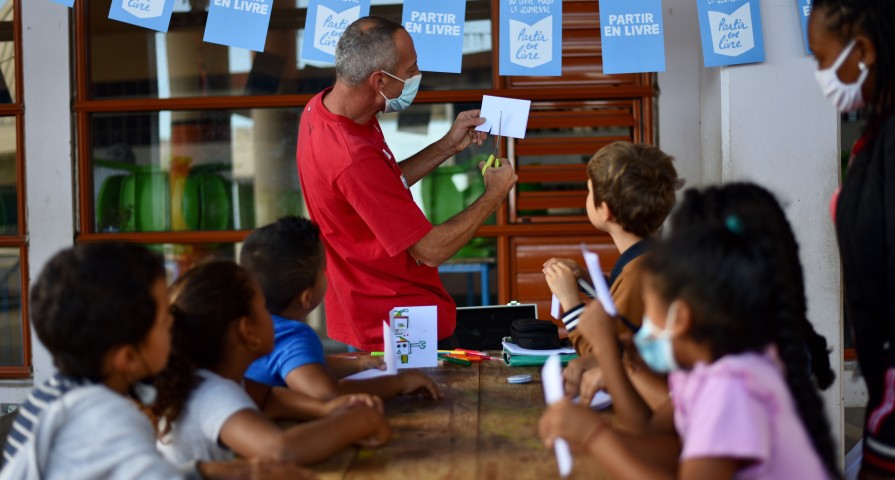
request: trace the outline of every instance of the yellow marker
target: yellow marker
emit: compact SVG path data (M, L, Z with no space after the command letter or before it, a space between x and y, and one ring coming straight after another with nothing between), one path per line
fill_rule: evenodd
M495 146L493 152L489 157L482 169L482 175L484 175L486 170L492 167L498 168L502 165L498 156L500 145L500 134L502 122L502 111L501 109L499 116L495 141Z

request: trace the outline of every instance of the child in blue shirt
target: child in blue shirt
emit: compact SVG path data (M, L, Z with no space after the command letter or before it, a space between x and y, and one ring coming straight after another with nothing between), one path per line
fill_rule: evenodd
M260 284L266 299L266 306L274 321L275 337L275 351L253 363L245 374L248 379L273 386L283 386L327 401L338 395L354 393L369 393L385 398L405 394L423 394L439 399L441 394L430 378L416 370L402 370L399 374L362 380L349 380L341 378L362 370L381 366L381 360L371 357L352 359L324 356L322 344L315 331L303 322L304 318L322 302L327 286L325 271L326 253L317 225L307 219L290 216L254 231L245 239L240 258L241 265L253 273Z

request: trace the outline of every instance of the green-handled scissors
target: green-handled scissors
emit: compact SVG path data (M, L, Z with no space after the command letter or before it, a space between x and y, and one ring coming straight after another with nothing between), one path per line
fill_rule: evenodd
M499 117L496 136L494 149L492 153L485 164L482 168L482 175L484 175L486 170L491 167L499 168L501 165L500 160L498 157L500 145L500 134L502 119L502 109L499 115Z

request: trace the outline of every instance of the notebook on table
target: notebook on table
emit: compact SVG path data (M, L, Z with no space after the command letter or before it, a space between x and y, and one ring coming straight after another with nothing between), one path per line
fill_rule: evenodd
M501 350L503 337L510 335L511 325L514 320L522 318L537 318L537 304L512 304L510 305L462 307L457 308L456 328L454 333L458 340L461 348L476 350Z

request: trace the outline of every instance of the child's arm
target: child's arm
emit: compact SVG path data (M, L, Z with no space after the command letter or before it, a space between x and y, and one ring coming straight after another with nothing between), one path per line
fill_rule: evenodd
M365 392L386 399L399 395L407 395L420 394L436 400L443 397L435 383L428 376L417 370L402 370L397 374L362 380L341 380L338 384L338 390L342 395Z
M620 479L670 479L675 478L681 447L676 436L634 435L617 432L595 412L586 407L574 405L566 398L550 406L539 421L539 434L547 446L551 448L556 438L564 438L574 451L584 451L598 459L606 469L609 477Z
M321 400L330 400L341 394L338 389L337 381L333 374L324 364L318 363L309 363L291 370L285 377L285 382L290 389L301 392Z
M594 353L602 373L602 380L613 399L613 406L620 424L627 430L635 432L641 432L645 430L650 422L653 412L637 392L628 377L623 364L615 329L615 320L607 315L598 301L594 300L588 303L579 321L578 329L590 342L594 348Z
M565 263L560 262L548 263L543 270L548 286L553 294L558 298L564 311L569 311L581 303L576 275L570 266Z
M246 379L244 388L265 416L271 419L306 420L311 420L324 417L340 409L351 408L356 405L366 405L383 411L381 399L377 397L365 394L360 394L339 396L327 401L320 400L298 391L280 387L271 387Z
M363 380L341 380L337 382L331 373L322 364L307 364L293 370L286 376L286 382L290 389L297 390L320 399L331 399L339 395L344 395L364 393L377 396L383 399L387 399L397 395L408 395L418 393L426 395L434 399L440 399L441 395L437 387L429 377L416 370L402 370L398 374Z
M539 434L550 449L557 438L564 438L573 450L586 452L600 461L609 477L616 479L677 479L700 480L731 479L738 468L745 466L746 462L733 458L697 458L678 461L681 451L681 445L677 437L672 435L655 435L633 434L619 432L588 408L572 404L567 398L547 408L539 423Z
M237 454L247 458L259 458L286 461L301 465L310 465L326 459L342 449L359 442L363 442L365 446L375 446L386 442L392 433L382 413L374 408L362 406L344 412L338 415L298 425L282 430L258 412L251 410L241 410L227 419L220 431L219 441Z
M368 355L355 358L349 358L333 356L327 356L326 361L327 365L334 376L338 379L369 369L376 369L385 370L385 363L383 357L376 357Z

